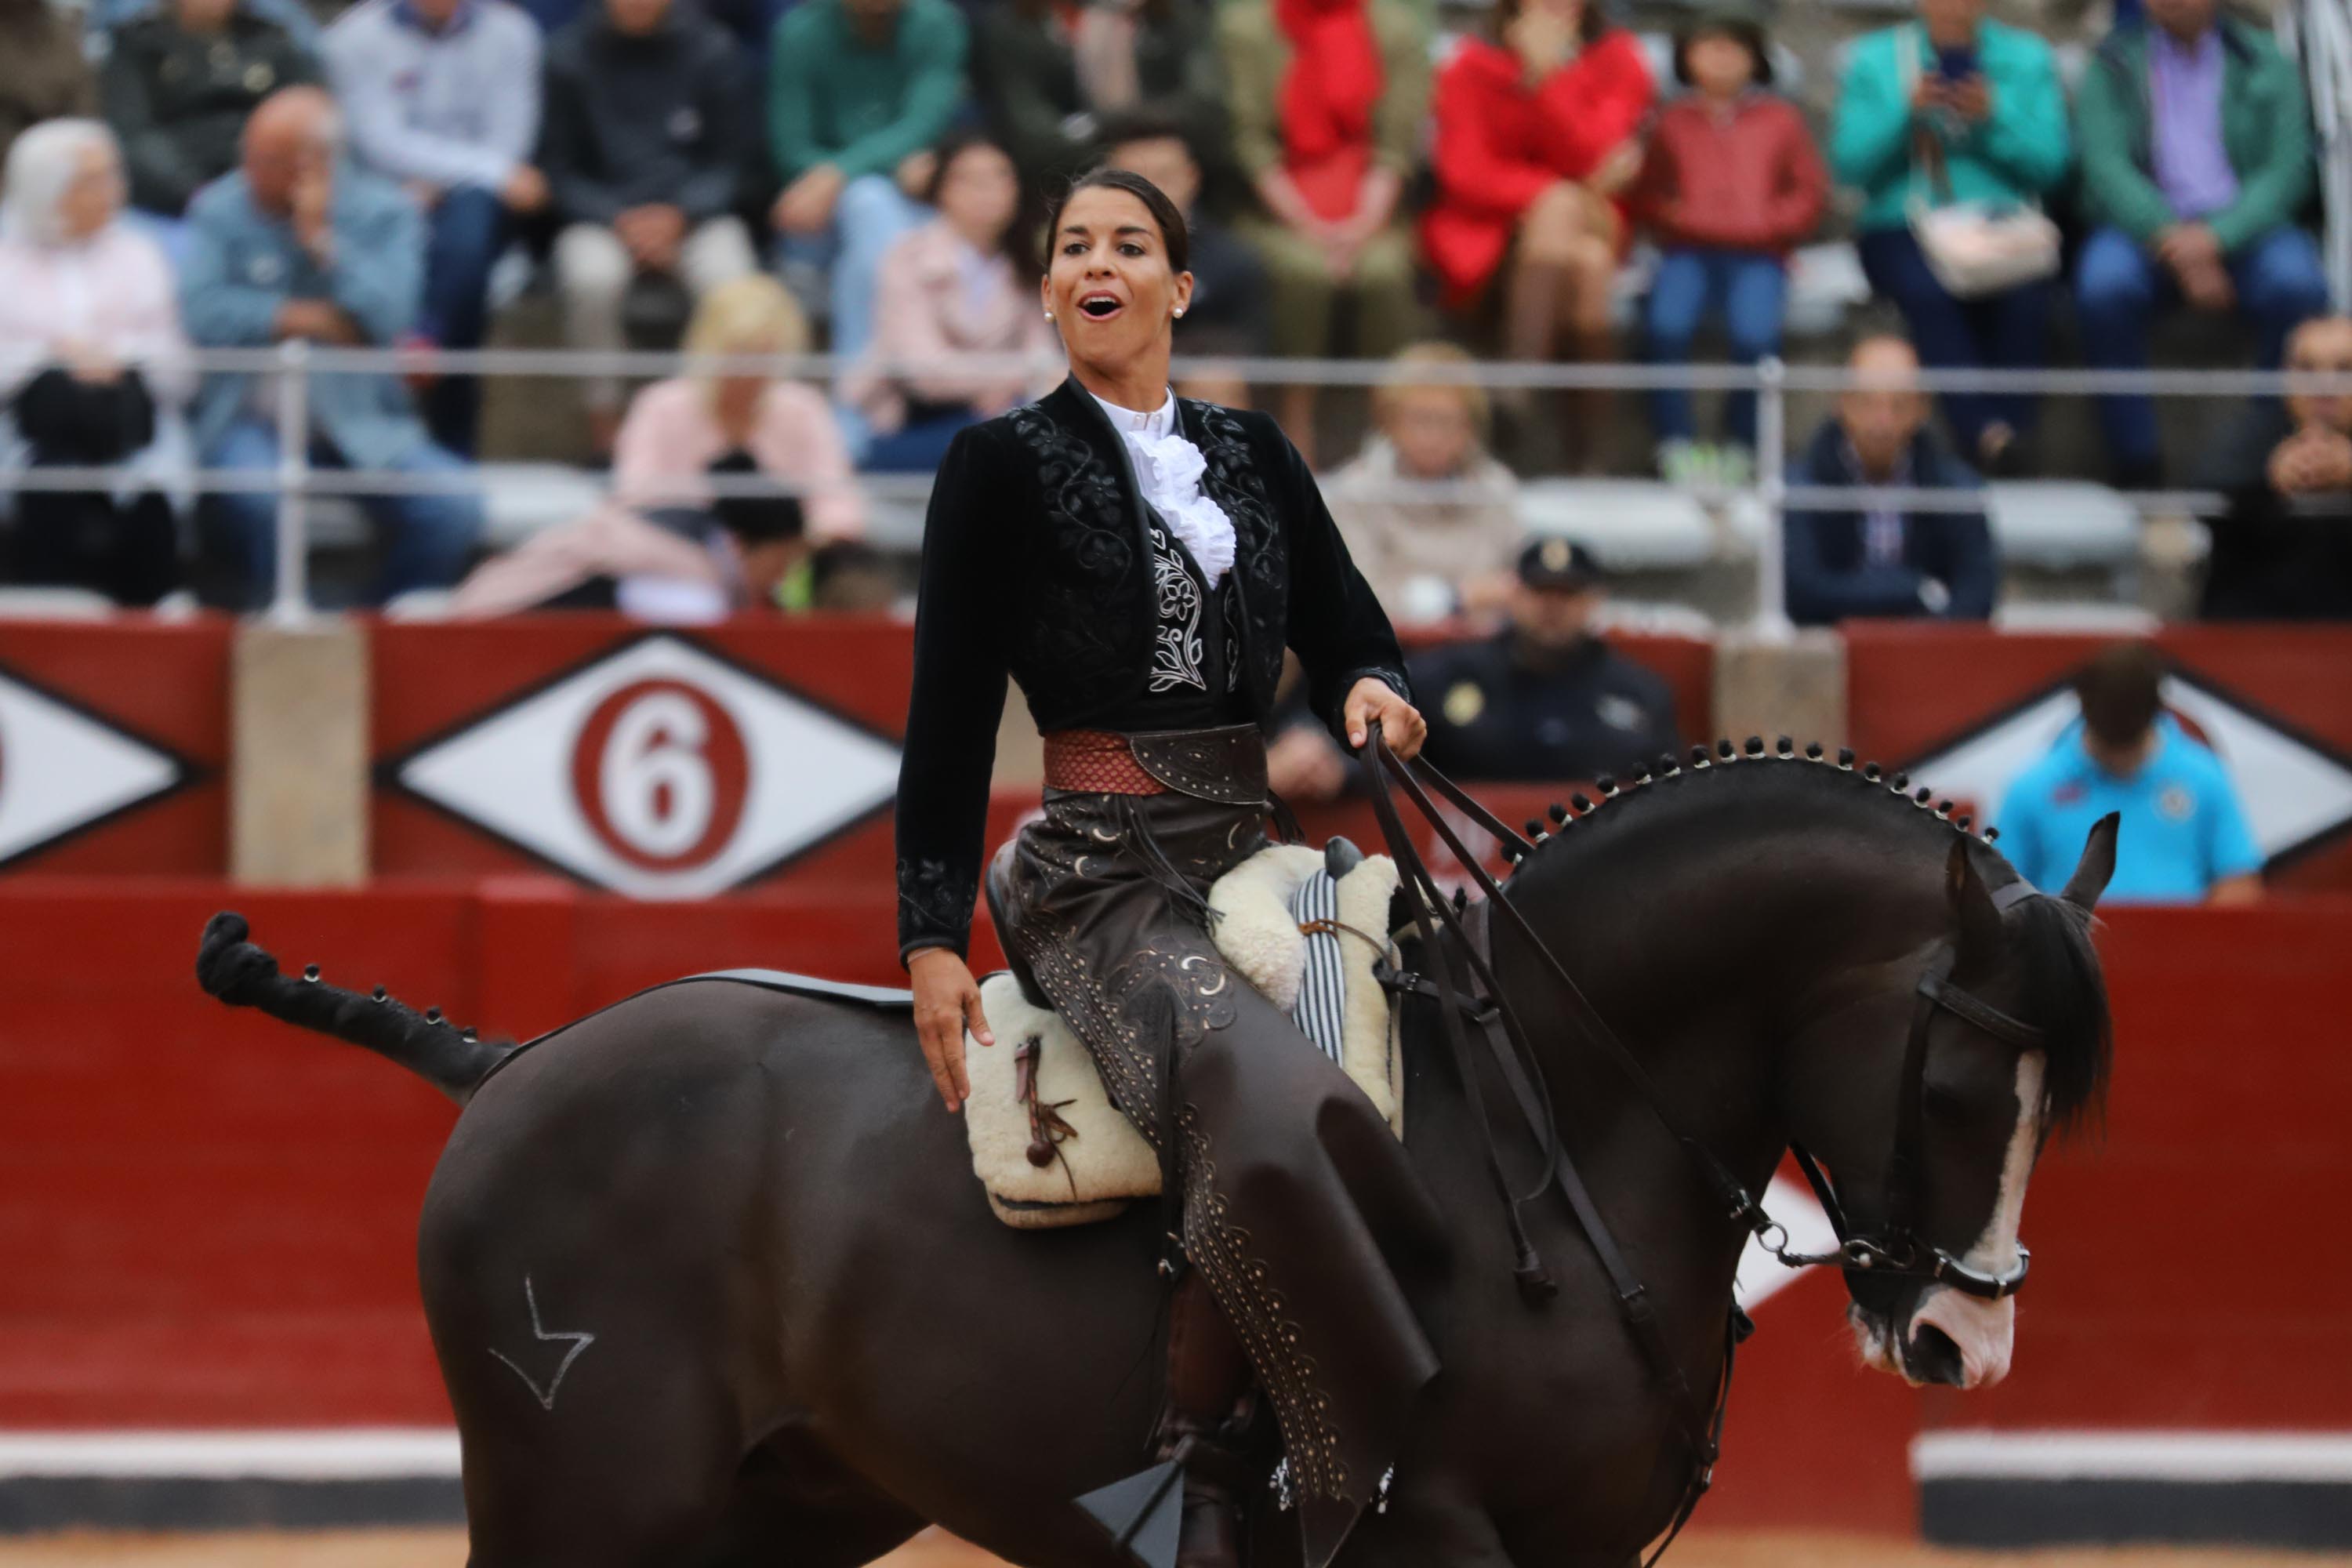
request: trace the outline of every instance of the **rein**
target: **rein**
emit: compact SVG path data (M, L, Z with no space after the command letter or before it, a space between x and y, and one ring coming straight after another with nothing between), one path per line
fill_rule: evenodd
M1727 1318L1725 1358L1709 1408L1702 1408L1665 1340L1646 1289L1632 1270L1562 1142L1539 1059L1515 1007L1497 983L1492 965L1494 920L1506 919L1549 972L1583 1033L1606 1051L1711 1187L1727 1214L1787 1268L1832 1263L1881 1279L1920 1278L1990 1300L2014 1294L2025 1279L2031 1255L2020 1245L2018 1262L1999 1275L1985 1273L1918 1237L1914 1228L1921 1176L1916 1165L1929 1026L1939 1008L2014 1045L2040 1047L2044 1035L1948 983L1957 952L1946 942L1921 978L1906 1051L1904 1096L1887 1173L1888 1224L1875 1237L1854 1230L1827 1173L1802 1146L1791 1148L1842 1243L1837 1253L1807 1255L1789 1251L1789 1236L1708 1146L1678 1128L1663 1091L1448 821L1423 781L1517 859L1536 847L1428 763L1399 760L1376 722L1361 757L1377 820L1400 871L1430 976L1390 974L1384 984L1435 999L1468 1107L1485 1135L1486 1164L1503 1205L1517 1256L1515 1277L1527 1305L1538 1308L1559 1289L1528 1237L1520 1208L1557 1185L1610 1279L1622 1318L1674 1406L1695 1468L1664 1539L1647 1561L1654 1566L1679 1534L1713 1481L1737 1347L1754 1327L1735 1300ZM1507 1180L1466 1038L1465 1020L1480 1025L1506 1084L1544 1153L1545 1167L1530 1192L1517 1194ZM1392 784L1420 812L1485 894L1484 902L1462 910L1445 897L1412 841L1391 792ZM2037 891L2021 880L1992 895L2000 911ZM1474 993L1455 972L1457 954L1484 988Z

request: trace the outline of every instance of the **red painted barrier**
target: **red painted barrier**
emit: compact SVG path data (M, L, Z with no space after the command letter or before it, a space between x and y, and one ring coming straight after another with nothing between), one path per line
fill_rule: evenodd
M447 1419L414 1294L414 1215L453 1110L429 1089L371 1056L203 999L189 974L196 931L226 896L215 883L116 879L0 884L0 949L13 955L0 1014L0 1426L431 1423ZM2108 1131L2050 1155L2026 1208L2036 1279L2021 1305L2018 1375L1984 1395L1926 1398L1853 1366L1835 1278L1813 1273L1764 1304L1741 1366L1714 1522L1900 1526L1911 1516L1903 1442L1925 1420L2029 1426L2340 1426L2352 1397L2341 1308L2352 1265L2326 1243L2326 1204L2352 1184L2352 1144L2339 1126L2352 1087L2338 965L2352 944L2352 901L2316 900L2246 911L2118 910L2103 939L2118 1018L2118 1069ZM290 964L317 960L340 982L377 983L494 1029L532 1032L649 983L697 969L757 963L887 977L888 900L771 894L668 906L584 894L551 878L324 895L239 895L260 933Z

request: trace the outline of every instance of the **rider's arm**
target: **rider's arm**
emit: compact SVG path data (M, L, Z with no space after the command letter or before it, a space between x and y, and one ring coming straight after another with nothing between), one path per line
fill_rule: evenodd
M914 646L914 671L896 810L898 931L902 961L921 946L941 946L965 955L979 878L995 742L1006 693L1007 671L996 626L1004 612L1003 562L992 558L990 540L1003 541L1007 531L992 525L992 508L1003 500L1008 489L986 432L975 427L957 436L938 470L926 524Z
M1283 503L1290 552L1288 641L1299 657L1307 678L1312 711L1344 742L1343 703L1359 680L1369 678L1383 682L1401 696L1411 697L1402 656L1387 615L1350 556L1306 461L1287 440L1277 435L1283 468L1273 489Z

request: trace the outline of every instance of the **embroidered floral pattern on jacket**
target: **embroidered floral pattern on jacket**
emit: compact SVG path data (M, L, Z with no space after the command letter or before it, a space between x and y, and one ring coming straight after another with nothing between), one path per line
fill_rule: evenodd
M1289 582L1281 529L1276 522L1269 493L1242 423L1231 410L1213 405L1187 402L1182 406L1206 437L1200 445L1207 467L1202 486L1234 522L1235 532L1235 572L1246 606L1249 636L1244 648L1252 663L1249 683L1270 697L1279 680L1286 640Z
M978 890L976 879L937 858L901 859L896 863L899 901L898 926L901 949L916 942L935 939L950 941L961 952L968 939L970 923Z
M1203 610L1201 586L1171 546L1164 531L1156 525L1150 530L1157 599L1158 626L1155 630L1152 664L1148 676L1149 689L1157 695L1184 685L1205 691L1208 686L1201 668L1202 654L1200 628Z

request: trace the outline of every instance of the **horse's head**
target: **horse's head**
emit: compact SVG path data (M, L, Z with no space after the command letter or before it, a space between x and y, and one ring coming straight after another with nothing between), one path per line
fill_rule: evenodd
M1873 966L1792 1044L1790 1111L1798 1142L1829 1169L1832 1209L1842 1208L1851 1321L1865 1363L1912 1381L1973 1388L1996 1384L2011 1367L2015 1289L2027 1259L2019 1231L2027 1183L2048 1134L2076 1121L2103 1094L2110 1047L2105 989L2088 932L2092 910L2114 868L2116 826L2112 816L2095 826L2063 893L2043 897L2018 880L1992 888L1982 872L2007 869L1995 855L1963 837L1954 841L1944 879L1948 907L1940 933L1893 962Z

